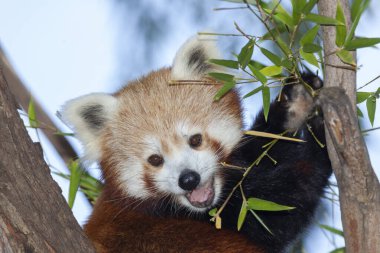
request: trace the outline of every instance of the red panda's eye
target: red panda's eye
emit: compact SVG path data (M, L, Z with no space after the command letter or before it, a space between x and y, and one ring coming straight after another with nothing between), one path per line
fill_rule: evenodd
M194 134L196 135L192 135L189 139L189 144L192 148L196 148L199 147L202 143L202 135L200 134Z
M160 155L154 154L155 155L151 155L148 159L147 161L153 166L157 167L163 164L164 160Z

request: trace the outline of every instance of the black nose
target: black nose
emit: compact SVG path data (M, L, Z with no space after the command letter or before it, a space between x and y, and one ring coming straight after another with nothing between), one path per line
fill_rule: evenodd
M179 179L178 184L181 188L187 191L190 191L195 189L198 185L200 181L200 175L196 172L191 170L185 169L180 175Z

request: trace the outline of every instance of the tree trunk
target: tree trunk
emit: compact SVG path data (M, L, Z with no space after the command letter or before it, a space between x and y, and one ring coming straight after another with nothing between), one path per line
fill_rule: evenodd
M2 67L0 66L0 184L0 252L94 252L93 247L78 224L61 193L60 189L51 177L49 169L43 159L42 151L39 144L34 144L29 137L16 109L16 103L5 80Z
M325 90L321 91L319 102L321 104L325 119L327 147L339 188L340 203L347 253L380 253L380 184L371 165L365 144L359 128L356 110L356 71L339 67L344 65L336 55L331 53L337 50L335 43L335 26L326 26L322 28L323 34L324 54L326 54L324 80ZM335 17L338 0L320 0L318 4L319 14L330 17ZM347 22L348 31L351 24L350 11L348 0L341 0Z

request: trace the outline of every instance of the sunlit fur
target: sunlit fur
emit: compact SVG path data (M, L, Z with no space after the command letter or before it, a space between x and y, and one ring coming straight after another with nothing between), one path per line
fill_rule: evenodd
M213 41L204 40L194 37L184 44L177 53L172 68L164 68L151 73L132 82L114 94L92 94L72 100L64 106L63 115L67 122L72 125L78 137L85 145L85 157L99 162L102 166L105 183L116 187L127 196L142 200L150 198L158 198L169 197L180 206L189 208L190 211L202 211L206 209L193 206L184 196L186 192L178 186L178 177L185 168L198 172L201 177L200 186L212 182L215 194L213 205L220 199L222 180L220 174L220 163L238 143L242 135L242 128L239 97L233 91L216 103L213 98L222 85L206 78L206 73L218 67L207 62L208 58L218 58L218 53ZM104 110L94 117L103 122L101 126L87 124L88 119L82 115L92 115L98 113L91 110L91 105L98 105ZM203 140L202 145L195 149L190 147L188 143L190 136L201 133ZM147 162L149 156L157 154L163 157L164 162L158 169ZM184 84L168 84L173 80L204 80L206 83ZM86 108L90 108L86 114Z
M186 193L178 185L179 174L185 169L190 169L198 172L201 176L201 185L216 176L222 153L228 154L241 138L241 124L239 103L236 94L231 93L220 102L214 102L212 98L221 86L215 84L203 85L169 85L171 69L162 69L131 83L115 95L118 101L118 110L109 122L102 138L102 150L112 150L112 156L108 158L108 151L103 154L101 161L111 159L116 166L112 168L112 172L107 170L104 174L106 180L112 180L118 183L119 187L124 190L127 195L139 198L157 197L172 193L180 203L196 210L182 195ZM200 148L194 149L189 146L188 141L191 135L201 133L204 140ZM146 161L151 154L158 154L163 156L164 162L160 168L153 167ZM219 143L220 150L215 150L215 142ZM221 189L216 189L217 194ZM218 197L216 193L215 203Z
M104 180L103 191L84 230L100 252L153 252L157 253L176 252L233 252L274 253L281 252L299 237L311 221L331 171L327 152L314 142L314 136L324 141L323 118L319 115L309 118L309 114L315 109L313 100L301 85L286 85L282 90L282 95L271 103L269 117L265 119L263 111L259 113L254 123L249 129L279 134L289 131L298 131L287 135L306 140L302 143L279 141L251 172L241 181L244 170L222 167L220 162L225 161L241 168L250 166L260 156L271 140L242 135L240 100L233 90L216 103L213 98L222 85L206 77L207 73L217 69L207 60L218 57L216 48L212 41L205 41L195 37L184 44L177 53L172 67L155 71L130 83L114 94L92 94L70 101L64 106L62 114L84 145L86 158L97 161L101 167ZM260 198L296 208L290 211L275 212L255 211L271 230L270 234L254 216L248 213L239 234L235 231L244 196ZM241 188L235 191L220 215L224 229L217 231L209 223L208 210L215 206L219 207L240 181ZM200 174L200 182L194 190L186 192L179 185L180 173L190 169ZM212 191L213 195L209 194L206 201L200 206L187 195L205 188ZM315 88L320 88L322 84L316 76L306 74L303 79ZM189 142L190 136L202 134L202 144L193 148ZM163 162L155 165L148 161L153 154L162 157ZM308 132L306 122L310 125L315 134ZM185 79L187 84L172 81Z

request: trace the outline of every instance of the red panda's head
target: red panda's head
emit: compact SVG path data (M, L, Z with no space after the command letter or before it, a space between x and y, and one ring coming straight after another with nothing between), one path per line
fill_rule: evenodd
M192 38L182 46L177 53L172 67L156 71L129 84L115 94L92 94L69 101L63 108L63 117L74 129L77 136L84 145L86 159L100 162L106 185L114 187L126 196L138 199L156 199L168 197L178 205L194 211L203 211L215 204L220 197L223 180L220 162L228 156L240 139L242 127L239 98L235 92L231 92L218 102L212 99L220 88L220 84L169 84L170 80L203 80L209 72L216 68L207 61L211 58L217 58L218 54L213 42Z

